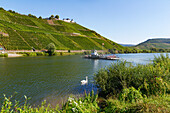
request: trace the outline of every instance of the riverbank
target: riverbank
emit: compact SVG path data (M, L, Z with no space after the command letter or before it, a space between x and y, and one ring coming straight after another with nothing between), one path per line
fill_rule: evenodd
M10 50L6 51L0 51L1 54L0 55L2 57L15 57L30 56L50 56L49 53L48 54L47 50L34 50L36 51L28 50ZM91 50L55 50L55 51L51 56L60 56L75 55L86 55L91 53ZM107 50L98 50L98 53L108 53ZM6 56L3 55L6 54Z

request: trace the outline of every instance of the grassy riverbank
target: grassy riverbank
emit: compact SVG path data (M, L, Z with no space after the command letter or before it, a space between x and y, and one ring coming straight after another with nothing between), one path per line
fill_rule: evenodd
M10 98L5 97L1 109L1 113L8 112L19 112L23 113L28 112L39 112L43 113L50 112L48 113L55 112L68 113L73 112L80 113L103 112L103 113L126 112L154 112L158 113L159 112L163 112L168 113L170 110L170 89L169 91L170 85L170 59L167 53L166 57L162 55L154 59L152 64L142 65L138 64L134 66L134 65L125 61L123 62L121 61L99 70L94 76L95 83L100 90L99 95L94 95L94 93L92 90L91 94L86 94L82 97L78 99L74 98L69 98L67 102L63 105L61 109L57 106L55 108L48 105L43 102L39 107L33 107L27 103L29 99L25 96L26 101L24 105L20 105L19 102L12 103Z

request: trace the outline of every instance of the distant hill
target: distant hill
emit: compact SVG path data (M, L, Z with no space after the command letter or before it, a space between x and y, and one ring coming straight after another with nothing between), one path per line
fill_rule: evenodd
M170 38L156 38L154 39L148 39L148 40L141 43L135 46L137 49L148 49L153 48L166 49L170 49Z
M124 49L124 47L102 36L94 31L84 27L74 22L66 22L68 19L66 21L60 20L55 19L57 18L46 19L38 18L35 16L30 14L28 15L23 15L11 10L7 11L2 8L0 8L0 46L1 46L8 50L29 50L33 47L38 50L45 49L48 44L52 42L55 44L57 49L60 50L83 50L81 49L88 50L95 49L99 50L104 49L118 49L116 50ZM104 43L104 45L102 48L102 43Z
M166 49L170 49L170 38L156 38L154 39L148 39L148 40L141 43L135 46L137 49L148 49L153 48Z
M119 44L125 47L130 47L135 46L135 44Z

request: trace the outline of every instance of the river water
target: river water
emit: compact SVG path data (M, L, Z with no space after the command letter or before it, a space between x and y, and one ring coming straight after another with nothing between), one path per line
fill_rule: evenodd
M105 60L99 60L85 59L78 55L76 56L59 56L45 57L47 56L39 57L28 57L6 58L0 58L0 100L2 103L3 93L9 96L14 94L13 100L19 100L22 104L24 101L24 95L32 98L29 101L32 105L41 103L41 101L45 100L53 105L57 104L61 104L70 94L79 95L83 94L86 89L86 93L87 92L92 90L97 91L96 87L93 84L93 77L94 73L98 71L99 69L109 65L117 61ZM137 54L117 54L122 60L126 60L135 64L137 63L144 64L151 63L155 56L161 55L158 53L139 53ZM88 76L89 84L82 86L80 81L85 79L86 76ZM15 91L18 93L14 95Z

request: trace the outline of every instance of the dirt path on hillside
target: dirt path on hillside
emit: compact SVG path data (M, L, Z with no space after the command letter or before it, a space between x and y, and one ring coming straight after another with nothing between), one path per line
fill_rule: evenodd
M55 25L52 20L47 20L47 22L51 25Z

